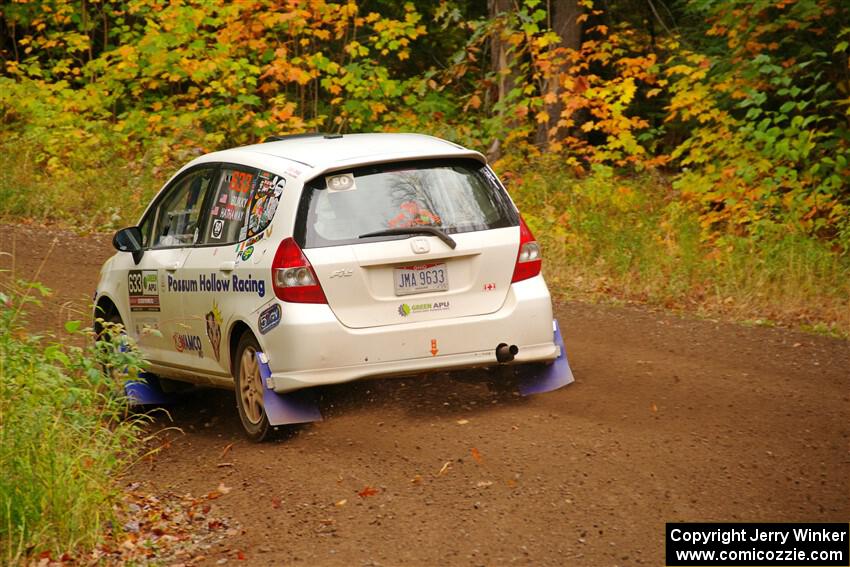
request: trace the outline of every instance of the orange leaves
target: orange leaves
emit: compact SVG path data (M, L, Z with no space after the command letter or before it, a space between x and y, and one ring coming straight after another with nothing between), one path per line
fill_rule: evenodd
M229 493L232 489L226 486L222 483L219 483L218 487L214 490L209 492L206 496L207 500L212 500L217 499L224 495Z
M362 490L357 493L360 498L365 498L379 494L380 491L378 489L371 487L367 485Z
M468 101L464 108L466 110L471 107L471 108L476 109L480 108L481 104L481 99L477 94L473 94Z

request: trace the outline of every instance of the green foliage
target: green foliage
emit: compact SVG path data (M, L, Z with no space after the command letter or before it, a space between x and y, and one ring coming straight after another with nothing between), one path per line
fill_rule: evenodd
M551 203L523 199L526 211L550 237L577 243L618 282L637 288L642 280L670 282L666 287L635 292L648 300L665 302L715 284L739 265L725 256L747 250L745 268L781 280L783 264L843 267L850 252L850 7L837 0L692 0L662 4L625 0L561 2L517 1L505 13L485 15L485 3L466 0L391 2L387 0L307 1L141 0L86 2L78 0L18 0L0 7L5 36L0 44L0 215L66 221L94 229L132 223L166 176L198 153L263 139L267 135L319 129L338 131L413 131L435 134L484 151L499 147L498 170L527 179L533 167L575 179L553 192ZM841 280L825 273L815 279L825 297L843 301ZM564 6L577 8L560 37L552 27ZM664 177L658 192L644 194L633 182ZM629 188L631 198L610 191ZM560 195L571 186L577 194Z
M29 335L24 329L23 315L27 304L38 303L32 293L45 294L49 291L37 284L18 283L0 294L0 557L4 564L26 563L29 558L42 552L51 552L55 558L80 546L90 547L97 541L106 522L112 519L117 492L114 479L136 455L141 423L140 418L128 416L122 384L126 377L136 375L142 363L138 353L114 326L108 329L110 338L102 338L95 343L91 329L81 331L78 321L66 325L67 332L85 335L88 340L86 348L74 347L47 337Z
M850 194L847 181L850 176L850 74L846 55L849 13L845 4L815 0L772 2L715 2L702 0L690 4L710 22L700 52L682 50L667 69L672 97L668 122L676 129L688 128L688 136L671 153L683 169L676 186L701 206L703 226L711 233L758 234L782 223L795 232L837 239L845 251L850 250L846 223Z
M547 164L536 163L506 176L510 191L544 250L544 272L550 287L563 297L609 297L738 318L771 320L794 326L814 327L819 324L837 334L850 336L850 257L836 255L829 244L787 231L782 227L763 231L759 238L728 235L711 242L704 240L696 211L681 202L680 196L667 179L648 173L627 177L618 176L609 166L595 166L592 175L578 179L555 160Z

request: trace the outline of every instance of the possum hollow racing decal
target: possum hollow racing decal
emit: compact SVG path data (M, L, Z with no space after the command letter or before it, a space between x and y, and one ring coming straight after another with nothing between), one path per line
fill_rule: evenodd
M265 279L255 279L250 273L242 277L235 274L230 277L223 277L215 273L199 275L197 279L176 278L168 274L165 289L169 292L232 292L255 293L261 298L265 296L266 284Z

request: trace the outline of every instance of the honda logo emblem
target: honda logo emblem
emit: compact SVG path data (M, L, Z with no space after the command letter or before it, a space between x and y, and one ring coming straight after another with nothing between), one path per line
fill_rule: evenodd
M430 251L430 246L428 242L425 238L416 238L411 241L411 248L414 253L421 254L426 253Z

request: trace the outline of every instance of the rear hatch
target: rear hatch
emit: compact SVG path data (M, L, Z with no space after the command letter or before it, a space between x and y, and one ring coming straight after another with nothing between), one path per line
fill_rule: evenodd
M342 324L356 329L493 313L505 303L517 257L520 237L518 213L489 167L473 159L442 159L372 165L324 174L305 184L296 223L295 238L314 270L331 309Z

